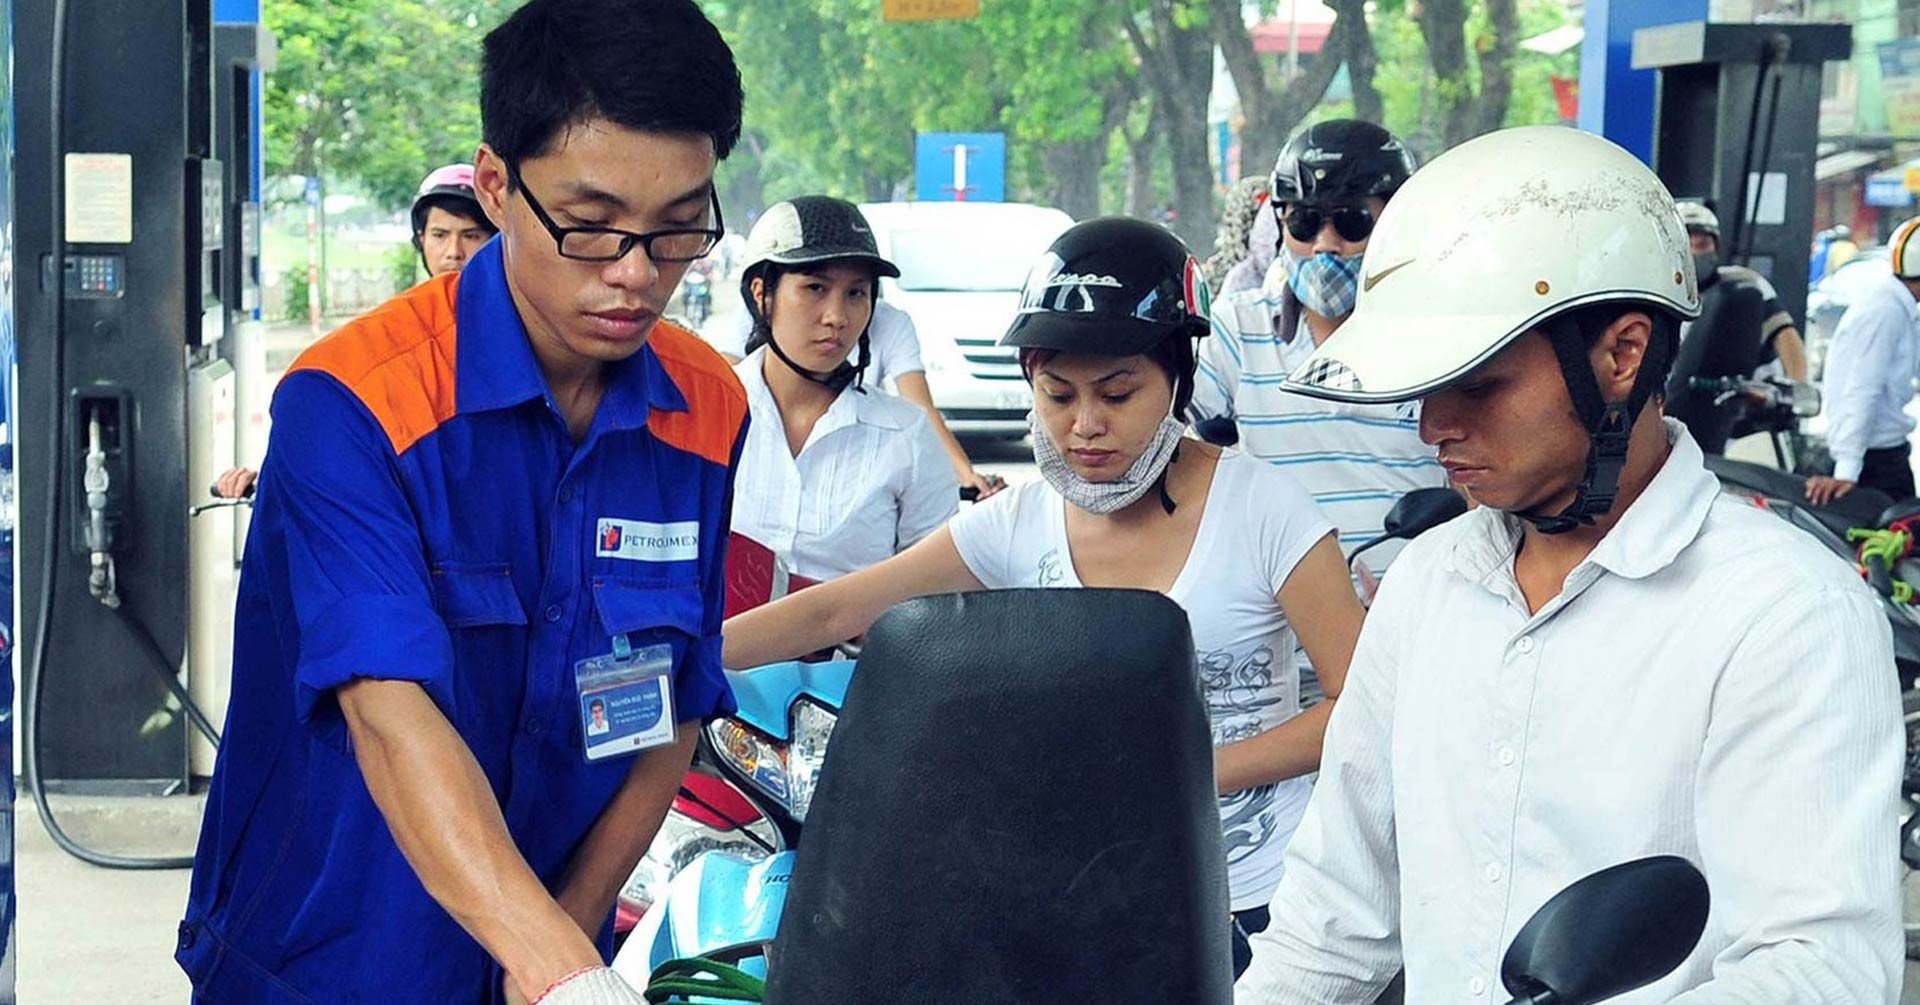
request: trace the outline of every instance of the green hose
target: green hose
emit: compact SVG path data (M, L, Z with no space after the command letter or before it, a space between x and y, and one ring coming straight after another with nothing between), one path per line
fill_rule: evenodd
M735 967L706 958L689 958L668 961L653 971L644 994L648 1002L657 1004L697 998L716 1001L762 1003L766 982Z

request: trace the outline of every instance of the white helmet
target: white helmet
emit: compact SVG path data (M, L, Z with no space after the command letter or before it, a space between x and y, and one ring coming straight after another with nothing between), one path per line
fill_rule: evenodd
M1439 157L1410 179L1385 210L1371 240L1356 310L1289 378L1286 387L1312 396L1355 402L1397 402L1428 396L1459 380L1530 331L1543 330L1556 353L1572 402L1591 439L1587 469L1571 505L1559 513L1517 512L1545 533L1564 533L1607 513L1615 502L1634 423L1646 401L1659 390L1673 347L1671 338L1656 339L1625 402L1604 401L1572 311L1599 304L1635 305L1681 319L1700 315L1700 296L1687 234L1669 193L1651 170L1620 147L1591 134L1552 126L1509 129L1472 140Z
M1920 240L1915 239L1916 232L1920 230L1920 216L1905 221L1896 227L1888 241L1892 268L1895 276L1906 279L1920 279Z
M1701 200L1693 199L1676 200L1676 208L1685 229L1691 233L1697 231L1711 235L1717 240L1721 235L1721 225L1716 213Z
M1650 169L1610 141L1566 127L1538 126L1501 130L1452 149L1412 176L1383 213L1370 242L1356 311L1289 379L1288 388L1311 396L1357 402L1397 402L1423 397L1455 381L1546 320L1573 308L1607 302L1647 303L1693 319L1701 308L1689 243L1670 195Z

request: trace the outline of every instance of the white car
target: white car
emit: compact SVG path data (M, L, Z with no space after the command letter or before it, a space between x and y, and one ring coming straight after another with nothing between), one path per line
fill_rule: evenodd
M1014 203L916 202L867 204L860 207L874 229L880 252L900 268L901 278L883 280L881 296L910 315L916 325L932 398L956 434L1015 436L1026 434L1031 397L1013 350L997 346L1016 313L1021 285L1034 262L1074 220L1059 209Z

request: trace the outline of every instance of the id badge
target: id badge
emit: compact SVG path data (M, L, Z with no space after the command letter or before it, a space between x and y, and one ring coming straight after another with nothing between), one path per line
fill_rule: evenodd
M665 643L632 650L624 635L614 637L612 652L580 661L575 669L585 759L597 761L674 743L676 722L671 688L671 647Z

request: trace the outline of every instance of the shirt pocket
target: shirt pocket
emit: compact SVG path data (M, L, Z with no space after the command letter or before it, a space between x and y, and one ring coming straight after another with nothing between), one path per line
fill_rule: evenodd
M475 628L487 626L525 626L527 617L511 578L511 567L506 563L449 563L434 563L431 573L436 609L449 628Z
M701 637L705 621L705 604L697 579L640 579L600 576L592 582L594 603L602 627L609 636L625 634L635 641L657 634L665 635L667 641L682 641ZM676 646L676 657L682 648Z

